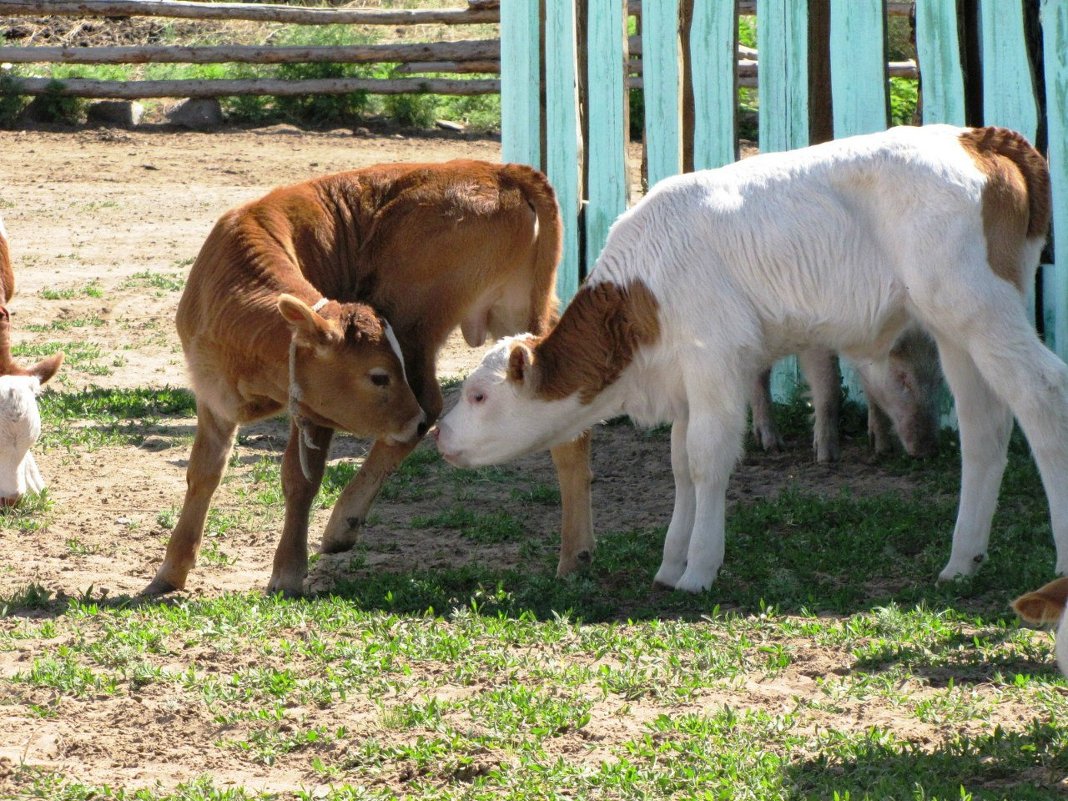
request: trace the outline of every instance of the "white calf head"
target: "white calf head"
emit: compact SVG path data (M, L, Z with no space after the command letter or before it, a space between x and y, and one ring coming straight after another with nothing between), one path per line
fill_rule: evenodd
M939 421L938 402L942 378L936 347L932 339L920 329L912 328L902 334L884 359L858 363L857 367L862 376L865 391L888 415L907 453L915 457L931 456L936 452Z
M1012 606L1019 616L1031 624L1047 624L1058 623L1056 638L1056 659L1061 672L1068 676L1068 615L1064 615L1068 602L1068 577L1061 577L1045 585L1038 590L1028 593L1013 601Z
M439 422L435 435L439 450L446 461L457 466L468 467L500 463L568 441L582 433L590 423L581 424L575 431L574 423L585 419L583 405L575 395L553 400L539 397L540 369L535 359L533 347L539 340L530 334L504 338L485 354L480 365L462 384L459 401Z
M13 507L28 490L39 492L44 484L30 450L40 436L41 424L36 398L41 390L41 380L35 375L0 375L0 504Z

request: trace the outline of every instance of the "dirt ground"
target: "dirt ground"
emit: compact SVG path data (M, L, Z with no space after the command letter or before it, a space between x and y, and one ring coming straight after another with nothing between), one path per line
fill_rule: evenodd
M10 238L18 292L10 305L18 342L53 341L100 346L96 373L65 367L52 385L57 388L186 386L184 367L172 320L181 291L154 283L149 276L181 280L219 213L283 183L378 162L473 157L496 160L500 154L499 142L452 135L419 138L346 129L312 133L281 125L262 129L205 133L95 129L0 132L0 209ZM180 506L194 419L176 421L138 447L52 448L37 456L54 504L49 526L31 534L1 528L0 597L37 583L51 593L135 594L147 584L162 557L168 531L159 521L160 514ZM599 531L667 526L673 495L666 436L648 436L623 424L599 429L595 437L595 515ZM513 546L473 545L450 533L394 525L398 520L433 511L438 501L400 498L377 503L378 522L365 530L366 569L409 569L478 560L514 566L521 558ZM732 479L731 498L750 497L778 491L787 484L886 491L890 478L869 466L862 450L851 449L837 469L818 468L796 455L749 455ZM278 532L254 529L226 546L235 564L199 564L191 578L189 592L203 595L265 586ZM246 429L233 470L247 470L264 454L281 455L286 430L276 423ZM348 568L345 557L323 557L311 572L311 589L327 586ZM442 375L462 375L478 356L452 342L442 357ZM515 466L543 484L554 483L548 456L539 454ZM529 528L555 543L559 510L548 506L543 515L525 521ZM87 757L78 773L85 781L135 773L105 760L96 771ZM221 487L215 506L237 513L245 503L232 482ZM359 457L365 444L342 437L331 459ZM328 513L320 510L312 521L311 545L314 550ZM131 732L131 743L112 743L112 752L141 748L143 732ZM27 665L0 664L7 675ZM116 727L103 719L99 725L116 737ZM49 760L46 741L35 756Z

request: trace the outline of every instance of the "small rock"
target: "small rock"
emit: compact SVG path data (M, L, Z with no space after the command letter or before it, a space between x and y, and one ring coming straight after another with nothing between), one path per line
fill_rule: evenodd
M99 101L87 106L87 119L91 121L128 127L134 127L139 125L144 115L144 107L142 103L131 101Z
M183 127L195 130L200 130L220 126L223 122L223 114L218 100L214 98L192 98L185 101L168 111L167 118L170 123Z

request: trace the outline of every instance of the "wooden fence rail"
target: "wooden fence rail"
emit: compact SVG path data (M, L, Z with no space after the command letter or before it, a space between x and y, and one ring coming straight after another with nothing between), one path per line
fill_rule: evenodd
M499 72L500 44L496 39L452 42L314 47L222 46L0 47L0 62L15 64L42 63L78 64L213 63L274 64L307 63L400 63L406 66L397 72L438 71L459 74ZM245 95L345 94L349 93L474 95L500 93L500 81L494 78L458 78L422 77L358 78L354 77L289 80L268 78L117 81L71 78L59 80L10 76L5 80L7 92L26 95L53 94L92 98L140 99L170 97L200 98ZM393 25L497 23L500 10L473 4L465 9L430 9L387 11L359 9L311 8L264 4L187 2L183 0L10 0L0 3L0 14L16 15L117 16L154 16L203 20L239 20L310 25Z

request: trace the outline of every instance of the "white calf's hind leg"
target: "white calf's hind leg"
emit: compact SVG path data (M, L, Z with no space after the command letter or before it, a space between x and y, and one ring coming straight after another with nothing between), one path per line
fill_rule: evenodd
M676 589L692 592L699 592L710 588L723 562L725 545L725 514L727 486L731 472L741 451L745 422L743 398L739 398L736 407L710 414L707 410L699 418L692 410L687 433L687 449L695 499L694 524L689 540L685 572L674 585Z
M953 344L940 340L938 344L943 370L955 399L961 446L962 474L958 513L953 535L950 559L939 575L941 581L974 574L985 558L1000 485L1007 458L1007 450L1012 428L1012 417L1008 405L995 394L968 354Z
M685 572L687 553L693 528L696 502L686 446L687 432L687 419L681 418L673 424L671 432L671 461L675 484L675 502L671 519L665 539L662 563L654 579L654 583L671 589Z
M1057 552L1057 573L1068 573L1068 366L1042 344L1029 326L1023 325L1003 331L993 330L994 338L975 338L969 345L973 357L986 378L1007 400L1026 436L1042 478L1050 508L1051 524Z

